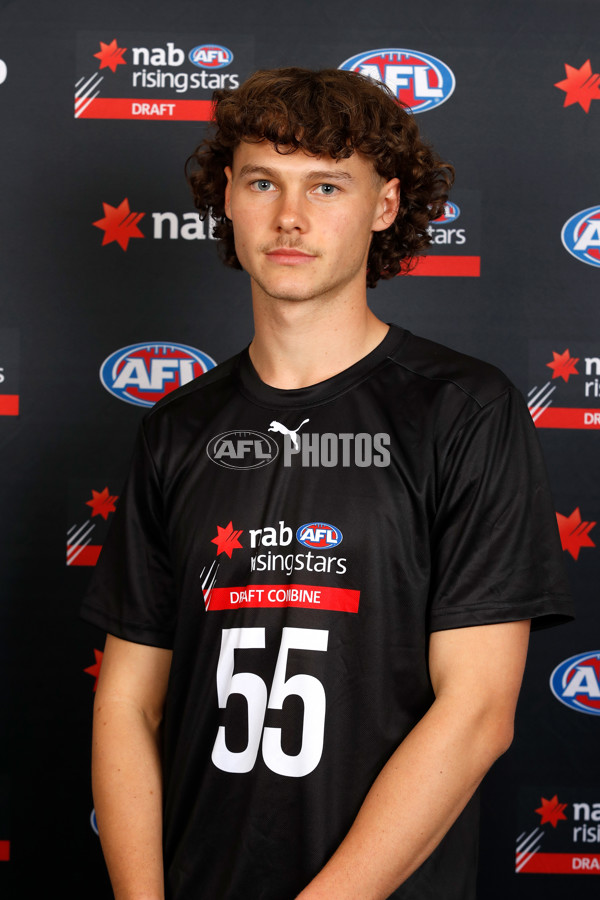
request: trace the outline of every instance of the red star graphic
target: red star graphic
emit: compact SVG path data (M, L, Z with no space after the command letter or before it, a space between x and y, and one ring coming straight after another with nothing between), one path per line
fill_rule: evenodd
M588 113L592 99L600 99L600 74L592 74L590 60L588 60L578 69L565 64L567 78L553 85L566 92L564 107L578 103Z
M93 690L95 692L97 688L98 680L99 675L103 657L103 651L98 650L94 649L95 660L95 664L84 669L84 673L85 672L93 676L95 679Z
M105 232L102 241L102 247L114 241L126 252L130 238L143 238L144 236L137 226L139 221L146 213L131 213L128 200L126 197L117 208L103 202L105 217L92 223Z
M579 374L575 366L579 362L579 358L570 357L569 351L567 348L561 355L553 350L553 361L547 364L553 371L552 379L562 377L565 382L568 382L570 376Z
M100 493L92 489L92 499L86 502L92 509L91 518L97 515L101 515L106 521L110 513L115 511L115 502L119 496L110 496L107 486Z
M241 530L234 530L231 522L225 527L217 526L218 534L211 542L217 545L217 556L224 552L231 558L234 549L243 547L238 540L243 531Z
M123 59L123 55L127 48L118 48L116 39L112 39L114 40L109 44L100 41L101 50L93 56L100 60L100 70L106 67L110 68L114 74L118 65L125 65L126 61Z
M595 522L582 522L579 508L577 508L567 517L556 513L560 537L563 550L568 551L576 561L579 555L580 549L584 547L594 547L596 546L589 536L589 533L595 525Z
M564 810L568 804L559 802L556 794L551 800L541 797L542 806L534 811L541 815L540 825L550 823L555 829L559 820L568 820L564 814Z

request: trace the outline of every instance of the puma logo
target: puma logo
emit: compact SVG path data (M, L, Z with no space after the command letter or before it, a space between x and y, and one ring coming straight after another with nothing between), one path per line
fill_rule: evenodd
M275 420L271 422L268 431L273 432L277 432L289 436L293 444L295 450L298 450L299 444L297 436L297 433L303 425L311 420L305 418L295 430L290 430L279 422Z

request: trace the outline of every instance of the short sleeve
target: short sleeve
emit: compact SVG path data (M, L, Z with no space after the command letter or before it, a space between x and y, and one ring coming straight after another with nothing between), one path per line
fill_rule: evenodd
M176 594L169 557L167 536L164 524L162 495L159 480L142 425L136 442L133 459L126 485L120 498L89 589L82 606L81 614L84 619L118 637L135 642L168 649L172 647L176 615Z
M572 619L573 611L566 579L555 514L549 490L544 462L533 422L521 395L513 386L496 398L478 409L451 436L444 452L439 454L438 501L432 534L432 572L429 625L431 631L532 618L533 629Z

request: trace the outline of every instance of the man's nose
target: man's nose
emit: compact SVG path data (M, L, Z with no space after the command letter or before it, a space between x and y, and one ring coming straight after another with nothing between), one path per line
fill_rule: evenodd
M306 207L307 201L302 191L290 190L286 190L282 192L277 204L275 219L276 228L283 232L306 231L308 224L307 210Z

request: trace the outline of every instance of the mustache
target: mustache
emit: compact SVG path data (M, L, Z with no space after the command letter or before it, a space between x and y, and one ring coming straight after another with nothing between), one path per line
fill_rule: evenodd
M259 251L263 253L268 253L277 250L297 250L311 256L322 256L320 251L304 244L301 238L291 240L279 238L275 241L266 243L259 246Z

